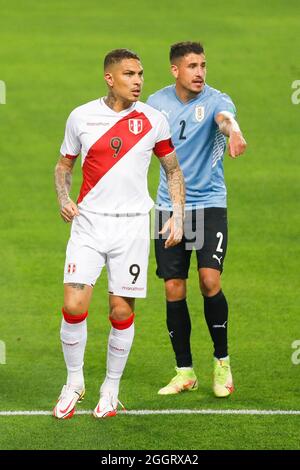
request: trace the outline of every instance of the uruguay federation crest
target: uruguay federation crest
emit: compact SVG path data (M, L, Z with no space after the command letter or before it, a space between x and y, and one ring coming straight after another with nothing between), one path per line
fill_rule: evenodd
M195 117L198 122L201 122L204 118L205 114L205 110L204 106L198 105L195 108Z
M134 134L136 135L142 132L143 128L143 123L142 119L129 119L129 131Z

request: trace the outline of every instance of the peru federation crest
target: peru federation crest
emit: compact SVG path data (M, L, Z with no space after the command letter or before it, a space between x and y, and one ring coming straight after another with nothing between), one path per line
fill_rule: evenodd
M198 105L195 108L195 117L198 122L201 122L204 118L205 113L205 109L204 106Z
M143 128L143 123L142 119L129 119L129 131L134 134L136 135L142 132Z
M68 268L67 272L70 274L74 274L76 271L76 264L72 263L70 263L68 264Z

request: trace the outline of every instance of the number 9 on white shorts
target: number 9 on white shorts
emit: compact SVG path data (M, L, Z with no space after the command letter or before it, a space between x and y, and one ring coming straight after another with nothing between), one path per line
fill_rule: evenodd
M149 214L123 216L94 214L81 211L80 215L73 220L71 234L67 247L64 274L64 283L79 283L94 286L105 264L108 272L108 290L110 294L126 297L146 298L147 286L147 273L150 241L149 228Z

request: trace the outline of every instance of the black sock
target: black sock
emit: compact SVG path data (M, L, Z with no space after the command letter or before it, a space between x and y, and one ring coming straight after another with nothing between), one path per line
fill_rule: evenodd
M204 310L206 322L214 345L214 357L219 358L225 357L228 355L227 332L228 310L228 305L225 297L222 291L219 291L217 294L211 297L204 297Z
M175 352L177 367L192 367L192 359L190 347L190 343L191 325L189 313L186 301L186 299L178 301L166 301L167 313L167 325L174 352Z

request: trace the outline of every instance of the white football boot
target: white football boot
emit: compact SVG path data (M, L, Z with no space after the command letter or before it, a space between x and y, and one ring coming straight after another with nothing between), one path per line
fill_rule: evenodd
M61 392L56 405L53 411L53 416L59 419L68 419L72 417L75 412L75 408L76 404L81 402L84 397L85 391L84 389L80 390L75 389L68 385L64 385Z
M93 416L96 418L106 418L116 416L117 412L118 404L120 404L124 412L125 411L126 411L124 406L123 405L113 393L109 391L103 393L103 391L100 395L100 399L96 407L93 412Z

